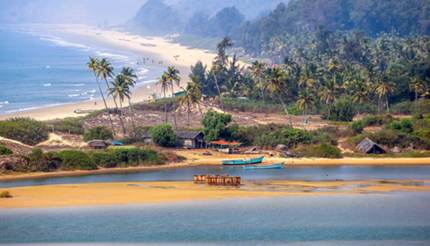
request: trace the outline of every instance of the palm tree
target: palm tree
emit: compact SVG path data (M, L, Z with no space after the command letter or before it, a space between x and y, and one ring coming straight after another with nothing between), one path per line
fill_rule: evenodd
M354 87L352 90L352 101L361 105L362 104L368 101L369 101L370 92L372 87L373 86L369 83L364 82L364 81L359 80L354 83ZM358 111L358 114L360 114L360 111Z
M263 103L265 100L265 85L263 77L264 73L265 69L266 71L266 66L265 64L258 61L255 61L252 65L250 69L252 77L254 80L257 88L260 89L262 100L263 98Z
M422 81L417 78L419 77L414 77L411 81L409 87L410 85L410 90L414 92L415 94L415 106L417 113L419 110L418 106L419 108L418 100L421 94L424 94L426 90L425 85Z
M192 81L188 83L186 88L185 91L185 95L181 97L180 102L181 107L182 107L186 108L187 112L187 118L188 126L190 126L190 116L192 108L196 105L199 106L202 98L201 89L200 85L196 82L194 78L192 78Z
M270 94L273 96L277 97L289 119L289 123L292 128L292 119L289 113L281 94L282 91L286 92L286 86L287 74L282 71L279 67L274 67L268 70L267 81L266 80L267 85L266 87Z
M391 83L387 82L383 79L380 79L380 80L376 86L375 91L378 96L380 101L384 99L382 98L385 98L385 101L387 113L389 113L389 99L388 101L389 94L393 92L394 90L394 88Z
M102 98L105 108L107 112L111 127L112 132L115 133L115 129L113 123L112 116L111 118L110 110L107 104L102 88L100 84L98 73L99 62L97 58L91 57L90 56L88 64L87 65L90 71L93 72L94 75L96 80L97 86L99 90L100 95Z
M130 89L121 73L115 77L113 81L111 81L111 87L109 87L108 91L110 96L111 95L115 101L119 99L120 106L122 109L122 105L126 97L130 97ZM124 135L126 134L126 130L122 117L122 113L120 113L119 116L120 123L123 131ZM116 106L116 110L119 110L118 106Z
M121 74L125 82L125 86L129 87L128 88L129 94L127 97L129 105L129 109L131 114L132 122L133 129L137 128L135 127L134 112L131 100L131 93L132 95L131 88L133 88L136 84L137 76L132 68L126 67L124 67L121 72L120 74Z
M308 120L307 119L308 109L310 109L315 103L315 97L308 87L307 89L303 89L300 93L299 98L297 102L299 108L303 110L304 122L304 129Z
M161 88L165 102L164 108L165 112L165 123L169 122L168 121L167 106L166 94L168 90L170 87L170 83L166 75L167 74L163 74L157 83Z
M336 84L334 80L328 80L324 86L323 85L321 89L319 92L320 100L325 104L328 106L328 117L330 120L331 109L331 105L336 101L337 95L337 88Z
M165 74L166 79L169 81L170 89L171 87L172 98L174 102L174 109L176 109L176 101L174 91L174 85L177 85L175 86L180 87L180 81L181 79L179 74L180 74L179 70L172 66L169 66ZM176 114L175 110L173 113L175 129L177 127Z

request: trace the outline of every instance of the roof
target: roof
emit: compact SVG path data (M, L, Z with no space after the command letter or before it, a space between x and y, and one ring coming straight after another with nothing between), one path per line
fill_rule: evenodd
M177 137L181 139L193 139L197 138L200 134L204 134L202 132L196 131L177 131L175 132Z
M377 146L379 148L384 149L376 143L370 139L366 137L366 138L361 141L356 147L356 149L362 152L368 153L374 146Z
M237 146L241 144L240 142L234 142L236 141L230 142L223 140L217 140L219 141L215 141L209 142L214 145L230 146Z
M89 142L88 141L88 145L94 147L103 147L107 146L107 143L103 140L93 140Z

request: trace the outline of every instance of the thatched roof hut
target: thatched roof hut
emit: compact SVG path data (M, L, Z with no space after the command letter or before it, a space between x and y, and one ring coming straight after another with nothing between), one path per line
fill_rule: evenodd
M370 139L368 138L366 138L362 140L356 147L357 150L363 153L370 154L383 154L387 152L379 145Z
M110 144L106 141L102 140L93 140L89 142L88 141L88 146L95 149L104 149L108 147L109 145Z

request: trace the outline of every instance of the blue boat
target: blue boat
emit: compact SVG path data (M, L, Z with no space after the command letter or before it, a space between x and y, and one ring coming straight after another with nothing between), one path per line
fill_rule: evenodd
M227 160L223 160L222 163L224 165L250 165L259 164L263 162L264 156L261 156L261 157L246 159Z
M243 169L247 170L264 169L284 169L284 163L275 163L277 164L265 165L248 166L243 166Z

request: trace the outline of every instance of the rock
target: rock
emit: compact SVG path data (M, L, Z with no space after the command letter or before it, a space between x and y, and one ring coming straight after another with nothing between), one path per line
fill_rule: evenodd
M278 151L286 151L288 149L286 145L282 144L278 144L280 145L277 145L275 149Z
M392 153L401 153L401 149L400 148L396 146L397 147L395 147L392 149L391 150Z

